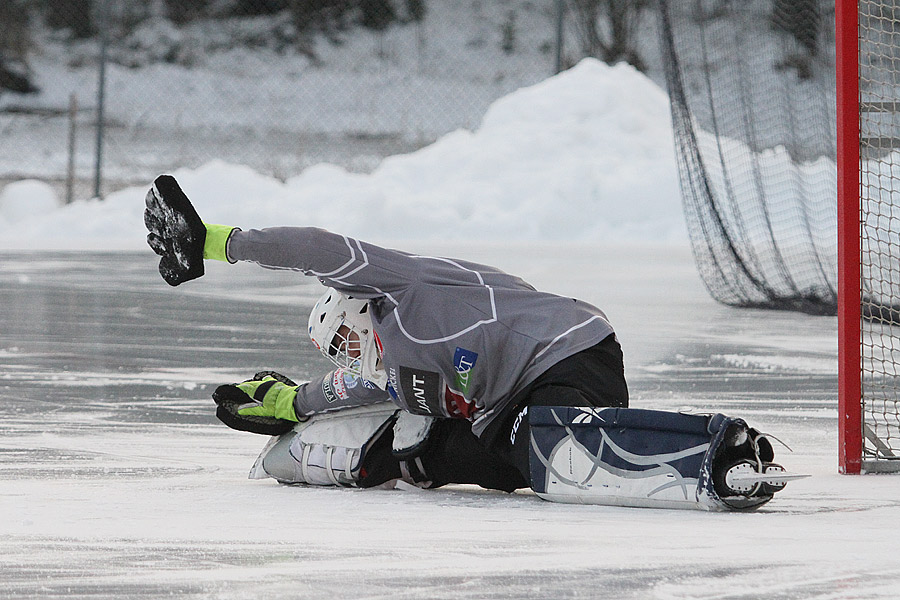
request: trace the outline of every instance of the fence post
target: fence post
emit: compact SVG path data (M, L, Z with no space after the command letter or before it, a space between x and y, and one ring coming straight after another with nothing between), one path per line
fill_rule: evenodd
M75 160L77 129L77 94L70 94L69 111L68 157L67 166L66 189L66 204L71 204L74 200Z
M564 20L565 7L564 4L565 0L555 0L556 7L556 46L555 69L555 74L559 74L563 69Z
M109 0L101 0L100 7L99 29L100 33L100 54L98 80L97 113L96 147L95 164L94 197L101 198L103 142L105 125L104 115L106 70L109 20Z

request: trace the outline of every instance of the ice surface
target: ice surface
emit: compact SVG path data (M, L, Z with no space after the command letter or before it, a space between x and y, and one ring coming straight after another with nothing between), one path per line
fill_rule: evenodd
M633 406L720 411L744 417L794 448L776 450L789 470L811 473L813 478L793 482L757 514L727 514L551 504L525 492L511 495L462 486L426 491L355 490L288 486L245 478L265 438L233 431L215 421L210 393L218 383L239 380L261 368L274 368L301 380L329 367L303 339L303 321L320 288L300 275L237 265L213 264L204 278L172 290L158 276L153 253L9 253L0 255L0 564L3 598L274 598L784 598L895 598L900 587L897 478L890 476L845 477L836 474L836 375L826 364L836 362L835 319L796 314L732 309L715 304L702 289L686 247L659 245L455 244L417 241L404 249L491 262L553 292L577 295L606 309L623 343Z

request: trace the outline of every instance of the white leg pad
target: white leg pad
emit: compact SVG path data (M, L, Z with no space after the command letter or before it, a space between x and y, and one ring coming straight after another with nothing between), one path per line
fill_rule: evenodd
M278 437L273 437L264 448L251 469L250 479L271 477L283 483L305 483L315 485L353 485L359 473L361 460L367 446L392 418L397 409L395 405L387 402L312 416L308 421L299 424L291 431Z

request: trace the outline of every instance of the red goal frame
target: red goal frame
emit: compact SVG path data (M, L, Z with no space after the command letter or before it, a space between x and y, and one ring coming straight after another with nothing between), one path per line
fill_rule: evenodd
M858 0L836 0L835 6L837 158L838 287L838 373L839 395L838 430L839 469L841 473L856 474L861 472L863 447L861 353L861 262L859 80Z
M896 26L896 7L885 0L837 0L835 4L837 143L837 163L839 402L839 470L843 473L878 472L900 472L900 278L897 271L900 264L900 179L897 175L900 164L900 100L896 62L900 45L900 31Z

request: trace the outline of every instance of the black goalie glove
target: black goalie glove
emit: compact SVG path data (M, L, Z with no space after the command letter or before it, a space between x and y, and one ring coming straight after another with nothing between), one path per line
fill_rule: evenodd
M252 379L236 384L221 385L214 392L212 396L217 406L216 417L232 429L273 436L289 432L300 419L296 414L293 404L299 386L287 377L273 371L263 371L255 375Z
M159 272L169 285L176 286L187 281L201 277L204 273L203 257L206 234L206 227L175 179L169 175L159 175L146 195L144 221L149 233L147 237L148 244L155 253L160 255Z

